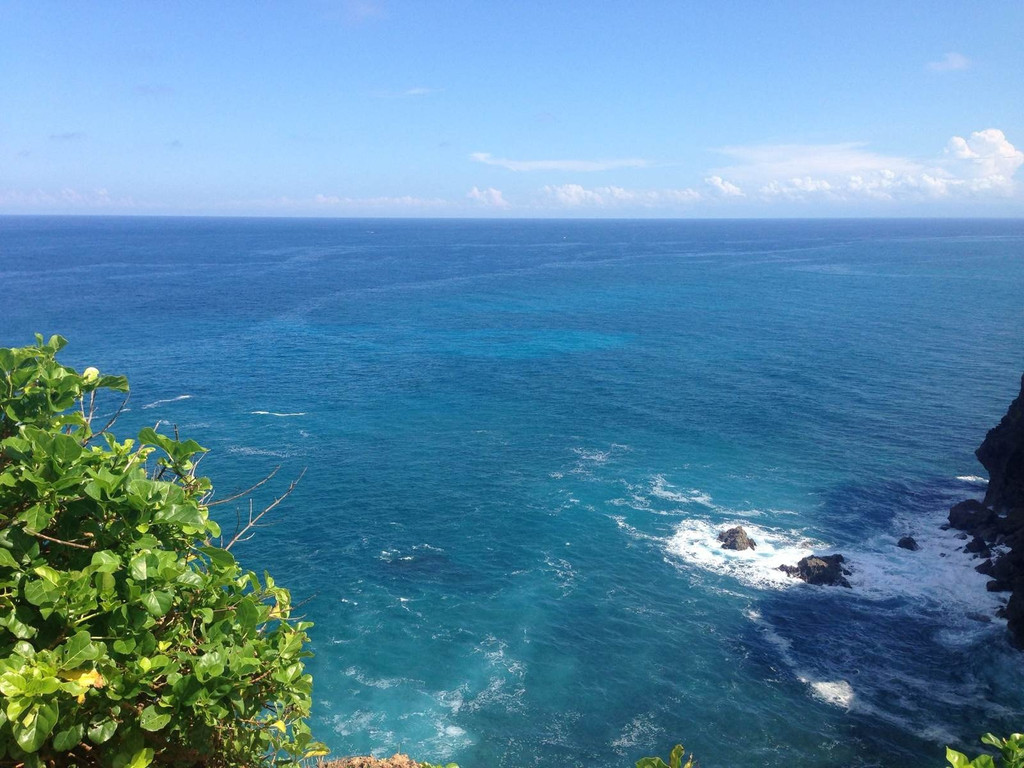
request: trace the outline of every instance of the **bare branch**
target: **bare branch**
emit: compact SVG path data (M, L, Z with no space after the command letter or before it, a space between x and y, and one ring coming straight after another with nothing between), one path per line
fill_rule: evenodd
M51 542L75 548L89 550L93 548L90 546L55 538L39 533L34 534L38 538Z
M256 515L250 509L249 519L248 523L239 531L234 536L224 548L226 550L230 550L233 545L240 540L248 540L243 537L258 526L259 522L263 517L274 509L292 493L305 474L307 470L304 468L297 478L292 481L286 491L278 497L269 505Z
M130 392L129 392L119 406L114 414L101 430L91 435L83 441L83 445L87 445L91 440L104 434L117 420L123 411L130 397Z
M224 499L212 502L206 504L207 508L231 502L248 495L253 491L265 484L275 476L280 469L280 464L269 473L269 474L252 486L247 489L234 494Z

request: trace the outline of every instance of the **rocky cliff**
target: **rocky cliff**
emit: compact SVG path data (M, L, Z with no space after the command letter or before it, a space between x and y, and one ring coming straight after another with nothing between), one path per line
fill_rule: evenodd
M976 456L988 472L990 479L984 502L987 507L1000 511L1024 509L1024 376L1021 378L1021 392L1013 402L999 424L988 432L983 442L976 452Z
M998 425L990 430L975 454L989 474L989 483L983 503L971 500L955 505L950 511L950 525L974 535L968 550L988 556L990 547L1002 548L1002 553L985 560L976 570L992 577L987 587L992 591L1005 591L1011 594L1005 611L1012 642L1024 650L1024 376L1022 376L1020 393Z

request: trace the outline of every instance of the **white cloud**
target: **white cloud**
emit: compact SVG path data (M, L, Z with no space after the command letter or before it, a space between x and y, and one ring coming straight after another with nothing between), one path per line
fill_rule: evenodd
M467 194L467 198L475 201L486 207L505 209L511 207L509 202L504 199L503 194L500 190L490 187L482 190L475 186Z
M702 199L702 195L694 189L632 190L616 186L604 186L593 188L586 188L578 184L546 185L541 190L545 197L562 207L579 208L583 207L598 208L653 208L677 206Z
M741 188L717 175L713 175L704 179L705 183L712 187L721 195L727 197L736 197L745 196Z
M344 208L407 208L419 209L442 208L449 205L448 201L438 198L422 198L408 195L398 196L384 196L363 198L318 194L311 200L316 206ZM305 205L305 201L282 198L287 204L300 207Z
M971 61L965 55L955 52L947 52L943 58L937 61L932 61L927 64L927 69L939 72L962 70L971 67Z
M645 167L648 161L636 158L601 160L515 160L492 157L490 153L477 152L470 155L471 160L489 165L502 167L512 171L555 171L588 172L602 171L621 168Z
M767 179L790 179L794 177L826 177L840 174L869 173L886 169L901 172L911 169L914 164L906 159L881 155L864 149L864 143L847 143L816 145L792 144L737 147L724 147L720 151L740 162L735 165L713 171L718 175L726 175L745 183L753 183Z
M952 137L947 144L945 154L951 159L948 163L952 170L958 171L961 176L973 179L998 176L1008 180L1024 163L1024 152L1015 148L1006 138L1003 132L997 129L988 129L972 133L968 139L957 136Z
M715 170L705 182L725 194L728 185L736 190L736 183L757 191L756 197L765 200L811 201L816 200L850 201L863 200L886 201L922 201L952 197L969 198L1004 197L1014 194L1016 187L1012 177L1024 163L1024 155L996 128L971 133L968 138L953 136L942 154L925 161L875 153L856 143L821 145L774 145L725 148L721 151L737 160L736 164ZM726 177L737 183L723 181Z
M80 210L126 208L136 208L138 204L131 198L115 198L104 188L82 191L66 187L56 192L37 190L28 191L12 190L0 191L0 207L23 210Z

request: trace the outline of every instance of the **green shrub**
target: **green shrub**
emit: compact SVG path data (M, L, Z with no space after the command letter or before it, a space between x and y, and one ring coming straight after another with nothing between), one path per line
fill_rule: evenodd
M686 757L684 747L678 744L671 750L669 763L667 765L662 758L656 756L652 757L645 757L636 762L636 768L694 768L695 764L695 759L691 754L683 764L683 758Z
M1004 739L987 732L980 738L981 742L996 748L999 752L1002 768L1024 768L1024 734L1015 733ZM947 747L946 754L947 760L953 768L995 768L996 763L990 755L984 754L970 760L962 753Z
M94 367L79 373L54 359L66 340L37 336L36 346L0 351L0 765L111 767L296 765L301 758L325 753L304 722L311 705L311 677L302 669L309 624L291 619L290 595L270 578L241 570L230 551L212 544L221 532L208 513L209 479L195 475L196 460L205 450L192 440L180 441L144 428L136 440L117 441L104 427L93 430L97 395L129 390L125 377L101 375Z

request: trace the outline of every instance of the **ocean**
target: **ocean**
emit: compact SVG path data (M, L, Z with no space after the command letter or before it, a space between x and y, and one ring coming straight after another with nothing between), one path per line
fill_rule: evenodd
M626 766L681 742L707 767L943 766L945 743L975 750L979 733L1020 731L1024 714L1024 655L1010 648L996 611L1006 596L990 594L955 532L939 529L952 502L984 494L984 473L972 453L1017 393L1024 364L1024 220L603 221L329 220L2 217L0 221L0 346L25 346L35 332L66 335L65 363L129 376L133 394L116 430L121 437L158 422L211 449L202 466L224 497L280 466L278 478L256 498L268 502L305 468L306 474L270 526L236 550L245 567L272 572L313 620L314 731L337 755L405 751L420 759L472 767ZM808 586L776 570L811 552L845 554L853 589ZM739 524L759 543L754 552L726 553L714 537ZM922 545L916 553L895 547L907 533ZM234 527L235 511L218 507L226 529Z

